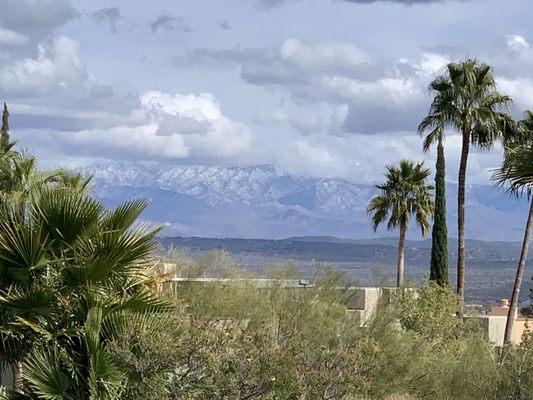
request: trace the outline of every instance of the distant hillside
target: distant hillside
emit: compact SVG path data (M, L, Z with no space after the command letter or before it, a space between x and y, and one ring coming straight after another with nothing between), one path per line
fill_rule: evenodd
M344 238L362 239L375 237L365 209L369 201L377 192L374 187L335 179L292 175L278 170L272 166L234 167L228 168L204 166L175 166L150 162L129 163L98 164L87 169L94 177L96 195L106 204L111 206L128 199L142 197L150 199L150 206L143 216L146 220L168 224L164 234L186 236L279 238L297 236L332 236ZM525 204L512 199L489 185L470 185L467 194L467 237L486 240L520 241L528 208ZM447 188L450 236L455 236L456 218L456 186L450 183ZM411 229L410 238L419 238L419 232ZM378 235L387 235L386 231L381 230Z
M332 237L293 237L281 240L184 237L164 237L159 239L162 251L167 251L170 247L183 251L193 259L197 259L214 250L221 250L230 253L236 264L245 269L264 274L277 265L291 262L298 267L303 275L312 276L315 264L320 261L327 265L332 265L337 270L343 271L354 280L366 285L391 283L395 274L396 252L396 238L379 238L363 240L351 240ZM466 298L469 303L492 304L501 298L509 297L520 252L520 242L487 242L470 239L467 243ZM417 281L428 279L431 242L428 239L421 241L408 241L406 247L406 276ZM455 240L450 242L450 285L455 286ZM529 288L533 288L532 274L533 270L528 269L521 297L522 302L528 301Z
M171 247L196 252L203 252L215 249L221 249L233 254L254 254L262 256L277 256L289 259L300 259L305 260L320 259L333 262L357 262L391 264L396 263L397 251L395 238L381 238L362 240L341 239L333 237L294 237L276 240L260 239L216 238L186 237L164 237L159 240L164 249ZM467 240L467 258L469 265L482 266L497 266L501 267L514 266L518 259L521 244L517 242L504 242ZM406 263L423 267L429 264L431 244L430 239L420 241L406 241ZM450 240L450 262L451 266L456 260L456 240Z

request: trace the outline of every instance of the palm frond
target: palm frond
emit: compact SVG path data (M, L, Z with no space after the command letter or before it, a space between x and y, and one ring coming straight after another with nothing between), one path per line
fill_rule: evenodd
M88 381L92 399L115 399L114 394L121 390L125 377L123 373L111 362L102 345L100 339L100 334L102 326L103 313L99 307L90 308L85 325L85 338L90 359L89 382Z
M518 196L525 193L530 196L533 186L533 115L526 112L524 120L518 122L516 131L516 134L508 139L505 144L504 160L499 168L493 171L492 178L498 186L503 187L507 186L507 190L510 194Z
M375 186L381 190L381 194L373 198L366 209L370 216L375 231L381 223L387 221L387 229L406 228L409 223L411 215L415 215L423 234L427 233L433 210L433 206L430 193L433 187L426 182L431 172L420 163L416 164L408 160L401 160L398 166L390 165L386 167L385 183Z
M39 199L33 206L31 211L34 217L40 224L52 240L56 240L68 246L76 242L84 232L90 231L94 227L103 211L103 207L95 200L83 193L74 192L59 188L47 188L40 191L40 195Z
M53 346L51 349L41 348L35 349L28 357L23 364L22 373L23 378L27 381L29 386L41 399L50 400L73 400L68 392L71 385L71 381L64 371L57 347Z
M122 232L130 228L147 206L148 202L143 199L137 199L123 204L111 211L105 214L102 219L101 222L102 227L111 231L117 231Z
M46 316L50 315L54 311L53 303L55 295L46 288L41 286L21 286L23 287L12 286L6 291L0 294L0 306L17 311L18 315L27 316L33 318L41 315Z
M28 283L33 275L50 263L47 256L48 244L39 227L16 220L17 216L12 216L0 221L0 259L4 260L4 266L14 281L21 283Z

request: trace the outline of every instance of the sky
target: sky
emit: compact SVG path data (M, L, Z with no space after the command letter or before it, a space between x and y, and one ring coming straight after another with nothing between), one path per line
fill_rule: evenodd
M427 87L447 62L473 57L492 66L501 92L514 98L513 115L519 118L524 109L533 109L533 2L529 0L171 0L138 1L0 0L0 100L7 101L11 114L11 135L25 148L39 156L43 167L75 167L110 161L158 161L163 163L226 166L274 164L283 171L322 177L338 177L365 184L379 180L385 166L404 158L426 161L428 166L434 166L435 148L425 155L416 128L428 109L431 97ZM473 151L469 160L469 182L487 183L492 169L501 162L501 147L489 152ZM451 130L445 144L448 180L456 180L461 138Z

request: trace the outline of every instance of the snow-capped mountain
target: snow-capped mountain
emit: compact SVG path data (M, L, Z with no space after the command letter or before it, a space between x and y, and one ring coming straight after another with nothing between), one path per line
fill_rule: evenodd
M293 175L279 170L273 166L231 167L196 166L174 166L152 162L125 162L93 165L85 170L93 174L96 195L107 205L112 206L129 199L141 197L150 199L150 205L143 216L146 220L169 225L164 234L227 237L247 237L276 238L307 235L327 235L352 238L365 238L374 236L366 212L366 207L369 201L377 192L373 186L349 182L341 179L319 178ZM468 188L467 207L468 237L487 240L520 240L527 210L527 206L486 185L473 185ZM456 187L450 183L448 187L449 225L452 237L456 224ZM411 235L415 238L419 235L413 231Z

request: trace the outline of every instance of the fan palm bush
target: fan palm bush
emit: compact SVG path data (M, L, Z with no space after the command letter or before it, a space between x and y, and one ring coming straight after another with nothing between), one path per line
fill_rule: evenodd
M124 321L124 312L142 313L166 310L170 305L155 296L147 287L149 279L145 273L154 245L153 238L158 230L133 224L146 205L144 201L127 202L110 212L85 192L58 186L40 188L27 207L21 218L19 202L4 205L0 218L0 268L1 272L0 313L0 352L5 362L21 366L21 378L16 393L7 394L7 398L78 399L116 399L127 378L109 358L105 350L106 345Z
M382 193L373 198L367 208L372 220L374 231L382 223L388 219L387 226L388 230L399 229L399 237L397 267L397 287L403 285L404 265L404 251L405 239L410 220L413 215L424 236L428 234L430 221L433 214L433 204L430 192L434 187L426 183L431 171L423 167L423 163L416 164L408 160L401 160L398 167L389 165L385 174L385 183L376 186Z

